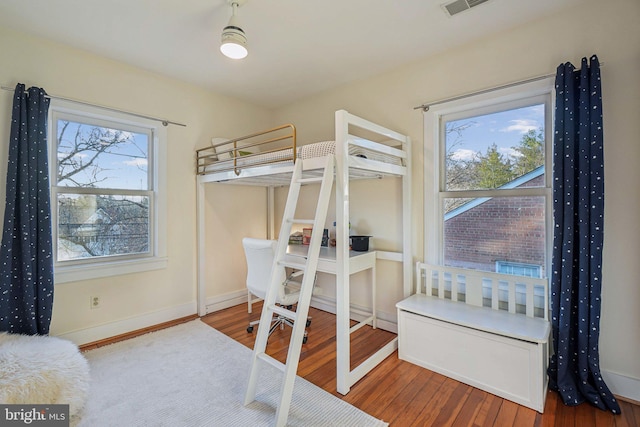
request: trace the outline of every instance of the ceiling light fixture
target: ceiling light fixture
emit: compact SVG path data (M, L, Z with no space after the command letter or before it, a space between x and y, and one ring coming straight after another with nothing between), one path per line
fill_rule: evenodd
M226 56L233 59L241 59L246 57L248 53L247 47L247 39L244 30L239 25L237 21L236 14L237 8L243 5L248 0L228 0L228 2L231 6L232 10L232 15L227 26L223 29L222 33L220 51Z

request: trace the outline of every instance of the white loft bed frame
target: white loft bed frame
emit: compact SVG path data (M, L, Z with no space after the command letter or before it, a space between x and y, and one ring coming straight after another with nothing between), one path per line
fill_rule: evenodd
M385 176L394 176L402 179L402 252L376 251L377 259L401 262L403 266L402 282L404 298L411 294L413 261L411 251L411 145L409 137L396 132L342 110L335 112L335 151L336 247L336 313L349 313L349 285L350 281L349 258L348 228L349 220L349 187L351 179L378 178ZM198 248L198 315L206 315L205 274L205 196L204 187L208 182L264 186L268 188L268 235L274 237L273 187L289 185L296 155L286 162L280 161L273 164L263 164L258 159L256 167L238 166L241 162L238 154L241 149L260 147L260 143L252 142L266 132L226 141L224 150L231 153L231 159L223 160L229 167L211 171L208 166L218 161L220 146L216 155L215 147L197 150L197 214ZM352 371L350 370L349 347L349 331L340 330L345 325L339 325L337 333L337 349L346 349L346 356L337 355L338 393L347 394L351 386L397 347L397 338ZM347 154L352 147L358 147L400 159L402 164L393 164ZM275 129L279 131L290 126L292 130L287 136L267 137L268 143L277 143L291 139L293 143L285 148L296 154L295 129L291 124ZM325 162L324 157L303 159L303 171L307 173L317 169L321 175ZM373 135L384 142L375 142L351 134L356 128L365 132L367 136Z

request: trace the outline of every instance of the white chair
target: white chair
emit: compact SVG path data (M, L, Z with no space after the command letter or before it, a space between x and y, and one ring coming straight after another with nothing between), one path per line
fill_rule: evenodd
M277 245L277 240L271 240L248 238L243 238L243 244L247 265L247 275L246 284L249 293L264 299L267 293ZM288 276L283 266L277 266L277 283L280 283L276 304L284 306L291 306L298 302L301 282L292 279L302 276L303 271L296 271ZM274 317L269 331L269 336L279 327L284 330L285 325L293 327L293 322L287 318L279 315ZM249 322L247 332L252 333L254 327L259 321ZM307 331L304 332L303 344L307 342ZM310 316L305 325L310 326L311 320Z

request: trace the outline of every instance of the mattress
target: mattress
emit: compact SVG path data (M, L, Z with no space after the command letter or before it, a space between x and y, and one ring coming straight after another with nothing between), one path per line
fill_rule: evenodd
M292 156L292 148L262 154L247 156L240 156L236 158L236 167L239 169L268 164L283 164L290 161ZM297 157L303 159L308 159L322 157L335 153L336 141L322 141L297 147ZM349 155L391 164L396 165L402 165L401 159L395 156L364 148L357 146L349 145ZM227 170L233 166L232 160L222 160L206 166L206 171L209 173L219 170Z

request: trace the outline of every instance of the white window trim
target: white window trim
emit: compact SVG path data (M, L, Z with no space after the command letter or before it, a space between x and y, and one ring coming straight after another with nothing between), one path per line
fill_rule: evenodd
M454 193L457 197L490 197L495 195L495 191L489 190L460 191L450 192L440 191L441 176L444 172L443 167L443 160L440 155L442 149L441 122L444 117L466 116L471 113L479 115L497 110L515 108L533 98L540 97L546 105L545 112L545 138L548 143L545 153L545 188L527 190L523 196L546 196L546 262L545 271L550 272L552 241L552 199L551 195L552 157L551 143L553 136L553 107L555 103L554 84L553 77L535 81L450 101L431 106L424 114L424 154L424 257L426 263L443 264L444 232L441 219L443 216L441 199ZM522 195L519 189L503 190L500 194L512 196Z
M49 166L51 178L57 173L57 161L56 136L52 135L53 123L53 117L58 113L71 114L89 119L113 121L126 125L151 129L153 137L153 153L152 157L154 200L151 212L152 220L152 226L150 232L154 237L150 255L144 257L114 260L110 259L98 260L88 263L61 265L54 261L54 283L58 284L148 271L166 268L168 264L167 251L167 182L166 178L167 162L167 130L160 122L100 108L65 100L52 99L50 104L48 125L49 133ZM52 192L52 227L57 227L57 215L55 203ZM53 244L58 245L55 240Z

